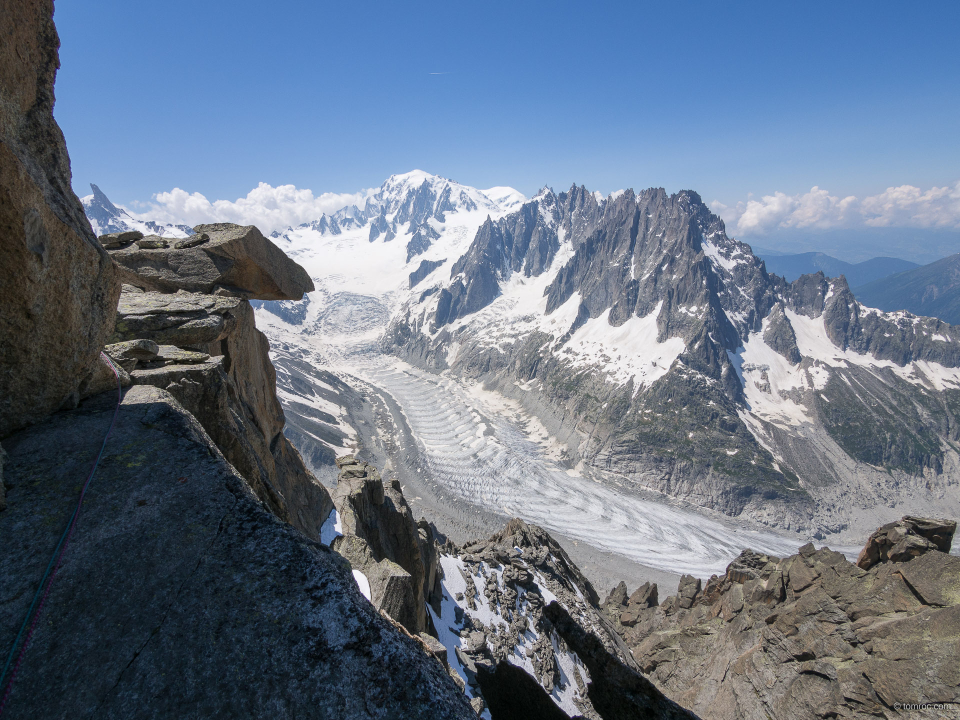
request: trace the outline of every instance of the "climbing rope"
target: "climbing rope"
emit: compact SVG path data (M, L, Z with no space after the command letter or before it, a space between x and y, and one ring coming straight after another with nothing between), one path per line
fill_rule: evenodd
M9 653L0 678L0 688L3 688L3 696L0 702L0 716L2 714L10 695L14 681L20 668L68 544L75 528L84 499L85 494L96 471L119 413L122 399L121 381L116 367L112 361L105 353L101 352L101 356L108 364L116 376L118 393L117 404L110 424L96 459L82 488L77 506L52 555L31 604Z

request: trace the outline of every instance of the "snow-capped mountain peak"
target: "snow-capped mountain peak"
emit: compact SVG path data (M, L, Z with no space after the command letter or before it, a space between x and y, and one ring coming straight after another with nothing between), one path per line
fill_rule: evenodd
M136 219L123 208L114 205L98 186L91 183L92 194L81 198L85 213L94 231L98 236L109 233L136 230L141 232L145 235L158 235L164 237L186 237L193 232L190 226L183 224L161 223Z
M517 210L523 204L527 201L526 197L514 188L507 186L495 186L481 191L484 195L498 205L502 210L511 211Z
M447 212L470 211L481 209L497 212L501 209L498 203L479 190L420 170L414 170L407 173L392 176L386 180L378 191L368 199L365 209L367 218L371 218L376 214L392 222L403 223L413 222L419 225L431 217L442 223Z
M484 191L420 170L413 170L406 173L391 175L376 191L366 198L362 208L351 205L331 214L272 235L273 238L289 237L296 231L313 230L323 235L339 235L346 231L366 227L370 243L383 238L388 242L405 231L412 236L420 230L421 234L434 235L437 231L435 226L446 224L448 213L467 214L478 212L499 217L520 207L526 200L523 194L511 187L500 186ZM424 246L424 241L418 237L416 247ZM410 257L420 253L413 249Z

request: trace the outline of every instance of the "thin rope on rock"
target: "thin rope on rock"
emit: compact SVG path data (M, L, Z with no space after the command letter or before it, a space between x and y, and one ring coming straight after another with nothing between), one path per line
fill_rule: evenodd
M118 398L114 414L95 461L82 488L77 506L52 555L26 615L9 653L0 678L0 685L3 689L3 696L0 702L0 714L1 716L11 693L13 685L40 617L65 552L76 525L86 492L94 476L118 416L122 400L121 380L115 365L105 353L101 352L101 356L108 364L113 371L117 380Z

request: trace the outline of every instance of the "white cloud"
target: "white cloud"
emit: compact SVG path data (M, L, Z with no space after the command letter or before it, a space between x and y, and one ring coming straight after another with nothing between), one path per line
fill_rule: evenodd
M199 192L190 193L179 188L156 194L150 203L139 206L144 212L129 212L138 219L194 225L213 222L230 222L246 225L255 225L266 234L317 219L324 213L329 214L352 204L362 207L374 189L365 190L357 193L324 193L316 197L310 189L299 189L292 185L272 186L266 183L261 183L244 197L236 200L209 200Z
M720 216L734 235L756 236L768 233L780 228L804 228L821 229L877 227L906 227L936 229L960 229L960 180L952 186L935 187L925 191L910 185L891 187L879 194L862 198L851 196L841 198L815 186L808 193L791 195L779 192L756 199L751 198L730 207L715 200L711 205L712 210Z

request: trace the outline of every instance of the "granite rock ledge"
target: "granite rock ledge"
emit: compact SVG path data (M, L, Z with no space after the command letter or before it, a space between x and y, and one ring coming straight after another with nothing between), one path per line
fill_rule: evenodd
M164 389L136 385L125 393L118 421L84 507L81 524L67 553L5 711L7 718L70 717L131 718L230 717L321 718L476 718L474 712L437 660L425 654L419 644L394 628L359 592L347 564L337 555L276 518L261 503L196 420ZM62 526L74 509L77 479L86 472L114 410L116 393L104 393L7 439L4 477L14 486L0 520L0 644L10 646Z

